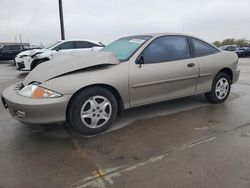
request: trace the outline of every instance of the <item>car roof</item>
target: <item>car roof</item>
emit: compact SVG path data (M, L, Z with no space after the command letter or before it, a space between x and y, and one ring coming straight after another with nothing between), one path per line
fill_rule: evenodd
M171 35L182 36L191 37L201 40L210 44L211 43L199 37L190 35L188 34L181 33L169 32L163 32L161 33L147 33L134 35L128 36L126 37L130 37L143 36L150 36L156 38L158 37Z
M0 45L1 46L30 46L27 44L2 44L4 45Z
M220 49L212 44L210 44L212 43L201 38L187 34L181 33L167 32L163 32L161 33L148 33L135 35L127 36L128 37L144 36L148 36L156 38L163 36L174 35L179 36L192 37L205 42L208 43L214 47L220 50Z
M169 35L175 35L182 36L186 36L195 37L187 34L181 33L167 32L163 32L161 33L147 33L135 35L130 35L133 36L146 36L159 37ZM196 36L195 38L197 38Z
M186 36L190 36L190 35L182 33L169 32L166 32L162 33L149 33L147 34L155 37L158 37L168 35L175 35Z

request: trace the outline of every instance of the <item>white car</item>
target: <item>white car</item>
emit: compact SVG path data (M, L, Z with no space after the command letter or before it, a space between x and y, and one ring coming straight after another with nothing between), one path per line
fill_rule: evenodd
M23 62L29 62L32 58L33 55L39 53L41 53L45 50L43 49L34 49L30 50L27 50L20 53L16 55L15 59L14 60L15 64L19 70L22 66L21 65L25 63ZM19 68L18 66L19 64Z
M104 46L100 41L80 40L59 40L61 41L57 41L48 47L43 49L39 49L26 51L26 53L21 54L20 52L15 59L15 63L17 68L17 70L24 71L29 71L33 69L39 64L46 61L53 59L63 54L75 53L79 52L88 51L97 51L103 48Z
M45 51L46 50L52 49L55 45L59 44L60 41L57 41L53 43L45 48L40 49L36 49L28 50L22 52L16 55L15 59L14 60L15 64L17 68L17 70L23 70L21 71L30 70L29 66L27 65L30 65L36 55Z

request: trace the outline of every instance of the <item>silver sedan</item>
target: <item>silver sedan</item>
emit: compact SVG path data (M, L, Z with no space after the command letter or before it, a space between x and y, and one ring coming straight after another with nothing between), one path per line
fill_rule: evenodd
M64 56L48 63L44 63L35 68L25 79L24 81L8 88L2 93L2 101L13 117L20 121L27 123L37 123L35 124L69 121L74 128L81 133L86 134L97 134L107 129L112 123L118 114L121 114L123 110L134 107L151 103L159 102L176 98L204 93L207 100L211 103L221 103L226 100L230 92L231 85L237 81L239 76L238 63L238 58L236 54L231 52L222 51L214 46L196 37L179 34L161 33L125 37L117 40L106 46L99 52L93 52Z

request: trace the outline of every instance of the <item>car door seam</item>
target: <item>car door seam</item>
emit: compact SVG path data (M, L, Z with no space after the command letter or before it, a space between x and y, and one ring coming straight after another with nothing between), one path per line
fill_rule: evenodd
M193 75L191 76L176 78L174 78L170 79L157 81L144 83L140 84L135 84L131 87L135 88L139 88L149 86L162 84L170 82L180 81L185 80L197 78L200 76L197 75Z

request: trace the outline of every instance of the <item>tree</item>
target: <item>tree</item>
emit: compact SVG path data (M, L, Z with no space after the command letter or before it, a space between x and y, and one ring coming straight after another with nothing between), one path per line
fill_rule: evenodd
M249 45L249 41L247 39L243 38L244 39L240 39L236 40L236 44L241 47L248 46Z
M240 47L249 46L250 46L250 41L244 38L240 39L226 38L228 39L224 39L223 41L217 41L213 42L214 45L218 47L226 45L236 45Z
M221 42L220 41L216 41L212 43L217 47L220 47L221 46Z
M232 38L228 38L230 39L226 39L221 42L222 47L224 45L235 45L236 44L236 40Z

